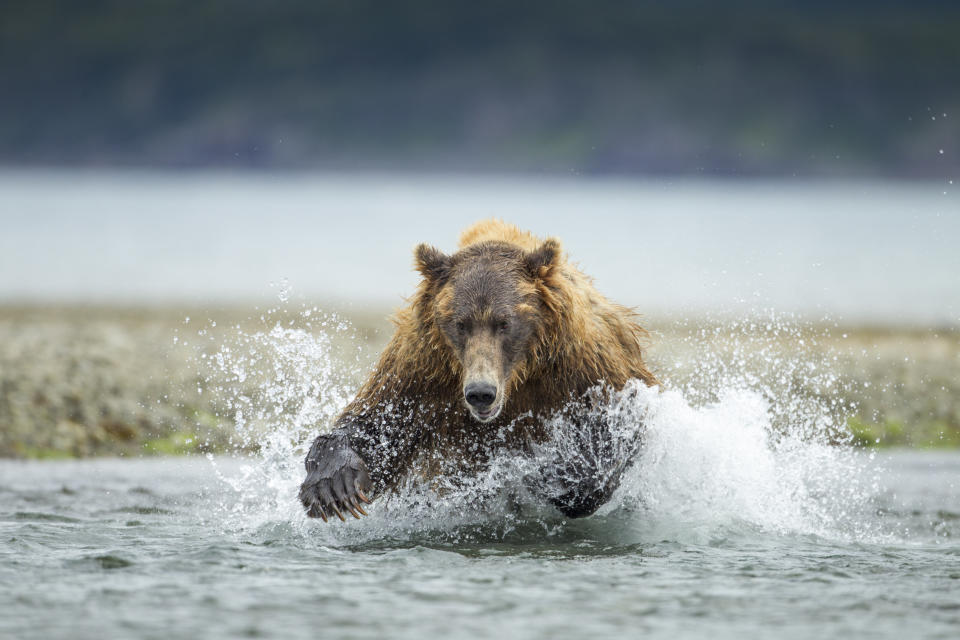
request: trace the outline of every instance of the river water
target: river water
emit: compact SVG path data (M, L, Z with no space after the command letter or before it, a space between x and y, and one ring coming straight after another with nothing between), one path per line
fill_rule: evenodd
M475 221L495 215L542 236L555 236L607 296L647 314L672 315L771 307L819 319L826 314L849 323L960 325L960 257L955 240L960 234L960 191L952 182L839 181L727 181L656 179L640 180L380 174L17 171L0 169L0 300L147 303L170 301L201 304L271 299L277 292L268 285L287 278L295 296L391 307L413 292L418 278L411 267L413 246L424 241L451 252L461 231Z
M707 483L708 500L674 492L671 504L632 504L629 487L596 517L566 522L555 514L487 514L483 517L417 520L388 505L375 505L370 519L323 525L300 517L293 498L276 500L278 486L295 487L296 478L266 478L263 459L201 458L32 462L0 461L0 638L332 637L371 638L474 637L566 638L643 636L782 637L955 638L960 622L960 454L898 451L873 456L849 452L841 463L829 453L822 461L830 474L839 470L871 479L865 486L853 477L833 490L841 494L806 497L833 512L827 520L782 513L782 504L753 487L755 503L738 510L728 482L778 478L761 469L725 470L720 464L707 475L685 477ZM668 464L654 464L636 474L661 499L678 488ZM763 466L763 461L745 458L741 466Z

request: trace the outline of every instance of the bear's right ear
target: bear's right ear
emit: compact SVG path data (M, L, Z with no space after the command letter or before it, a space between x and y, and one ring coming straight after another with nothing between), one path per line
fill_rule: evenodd
M450 268L451 258L439 250L427 244L419 244L415 250L415 265L418 271L423 275L426 280L433 282L441 282L445 280L449 274Z
M526 254L525 259L526 266L530 274L535 277L542 277L556 264L560 257L561 251L560 245L557 240L550 238L545 241L541 246L534 251Z

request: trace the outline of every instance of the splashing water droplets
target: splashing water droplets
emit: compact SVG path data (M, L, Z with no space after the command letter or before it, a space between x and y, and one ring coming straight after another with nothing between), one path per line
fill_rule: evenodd
M667 347L695 366L670 365L669 354L662 367L666 392L646 394L646 440L628 494L644 507L650 520L684 529L694 523L706 523L706 529L746 527L772 531L838 537L868 538L878 534L865 516L878 472L870 458L850 446L851 437L845 421L854 408L843 401L841 392L848 383L837 376L831 366L835 355L821 346L818 337L829 335L828 330L805 326L792 317L766 312L767 322L740 321L718 322L713 327L693 326L683 340Z
M296 497L306 449L317 433L328 428L354 394L364 372L357 339L348 322L313 308L292 316L274 309L265 313L262 331L236 332L202 362L216 371L214 391L237 429L236 451L251 452L233 472L217 469L232 492L219 506L226 527L244 530L280 525L321 544L356 543L364 540L437 538L461 540L560 535L569 530L588 535L702 541L750 531L866 539L879 535L864 515L879 487L871 457L851 447L845 419L852 408L839 399L844 383L831 370L832 355L819 347L817 330L773 313L735 322L682 322L679 341L659 344L652 363L664 382L663 391L633 381L620 392L605 394L603 403L588 398L580 409L601 414L610 431L603 451L589 451L589 436L567 419L572 406L547 421L552 441L535 446L532 455L497 453L486 468L428 482L411 479L395 494L379 497L364 520L330 524L308 522ZM608 456L610 460L632 460L613 499L587 521L566 521L533 487L550 485L549 462L586 456Z
M211 333L207 344L214 352L200 361L200 375L214 394L221 413L234 424L233 455L241 460L239 468L229 471L217 465L218 457L212 457L219 476L235 493L217 506L227 528L245 529L280 520L303 525L302 510L296 498L306 447L319 431L328 429L335 418L352 397L358 380L360 355L352 349L356 340L346 323L333 315L324 316L322 331L312 330L315 311L292 313L282 306L262 314L258 328L251 331L235 328L227 335L215 339Z

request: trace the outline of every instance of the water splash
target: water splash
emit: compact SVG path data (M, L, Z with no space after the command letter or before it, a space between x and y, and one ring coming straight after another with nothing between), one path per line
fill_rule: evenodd
M208 332L200 332L208 337L208 352L200 354L200 375L219 408L219 415L233 425L232 452L227 456L206 455L232 494L216 505L225 528L244 529L279 520L297 522L302 519L302 510L295 498L303 470L302 462L311 441L318 431L327 428L352 398L360 372L361 355L357 347L357 338L350 324L336 314L322 312L316 308L303 308L292 314L287 307L288 289L286 284L281 293L281 307L267 310L260 317L253 330L245 330L238 326L226 337L216 337ZM239 463L220 464L223 457L239 459Z
M764 310L739 319L684 321L679 324L688 331L675 337L659 367L667 390L660 394L643 394L647 439L627 494L642 505L653 523L671 523L686 532L710 532L723 527L752 527L770 531L864 540L881 538L876 521L870 516L871 498L880 491L881 468L874 461L874 453L854 448L846 420L857 408L849 400L849 383L836 373L837 356L824 343L835 326L806 324L792 316Z
M732 388L722 391L719 400L697 407L676 389L658 393L643 388L638 395L646 427L645 442L632 475L620 496L621 504L634 503L652 530L667 538L705 541L725 532L753 529L782 533L861 538L874 533L864 510L874 478L861 454L851 448L830 443L831 433L812 435L799 420L797 431L776 428L776 414L760 391Z
M610 455L622 457L643 442L613 499L588 521L566 521L534 489L548 460L581 455L588 438L560 414L549 423L555 438L530 457L501 454L481 473L428 484L411 480L395 494L379 498L369 518L344 524L318 524L305 518L296 496L306 450L317 433L327 429L354 394L362 374L356 336L343 318L306 308L293 315L272 310L261 318L261 330L239 331L204 358L208 384L236 426L236 452L254 452L232 466L210 456L229 492L215 505L222 527L245 531L281 528L318 544L345 545L381 540L518 540L570 534L631 541L656 540L706 541L749 531L866 540L880 536L874 520L868 517L871 497L880 491L872 456L851 447L844 420L851 407L841 399L843 383L830 369L831 353L820 348L816 337L824 331L772 313L732 322L686 324L689 331L655 357L666 389L650 389L637 382L612 395L598 408L610 426Z

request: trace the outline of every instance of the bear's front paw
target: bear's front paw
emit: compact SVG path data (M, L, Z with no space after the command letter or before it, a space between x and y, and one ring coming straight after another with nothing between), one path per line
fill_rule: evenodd
M608 501L613 489L608 485L602 485L591 481L587 481L571 488L561 495L552 498L551 502L568 518L581 518L591 515L601 506Z
M565 516L572 518L581 518L591 515L611 498L618 486L625 466L623 462L617 464L610 462L608 467L600 467L603 461L585 456L578 460L566 460L547 470L546 475L549 499Z
M330 434L317 437L306 459L307 477L300 487L299 496L310 518L320 517L326 522L329 516L335 515L344 521L343 511L348 512L356 518L367 514L360 502L369 504L370 500L367 496L373 489L367 466L362 459L349 445L348 439L343 434Z

